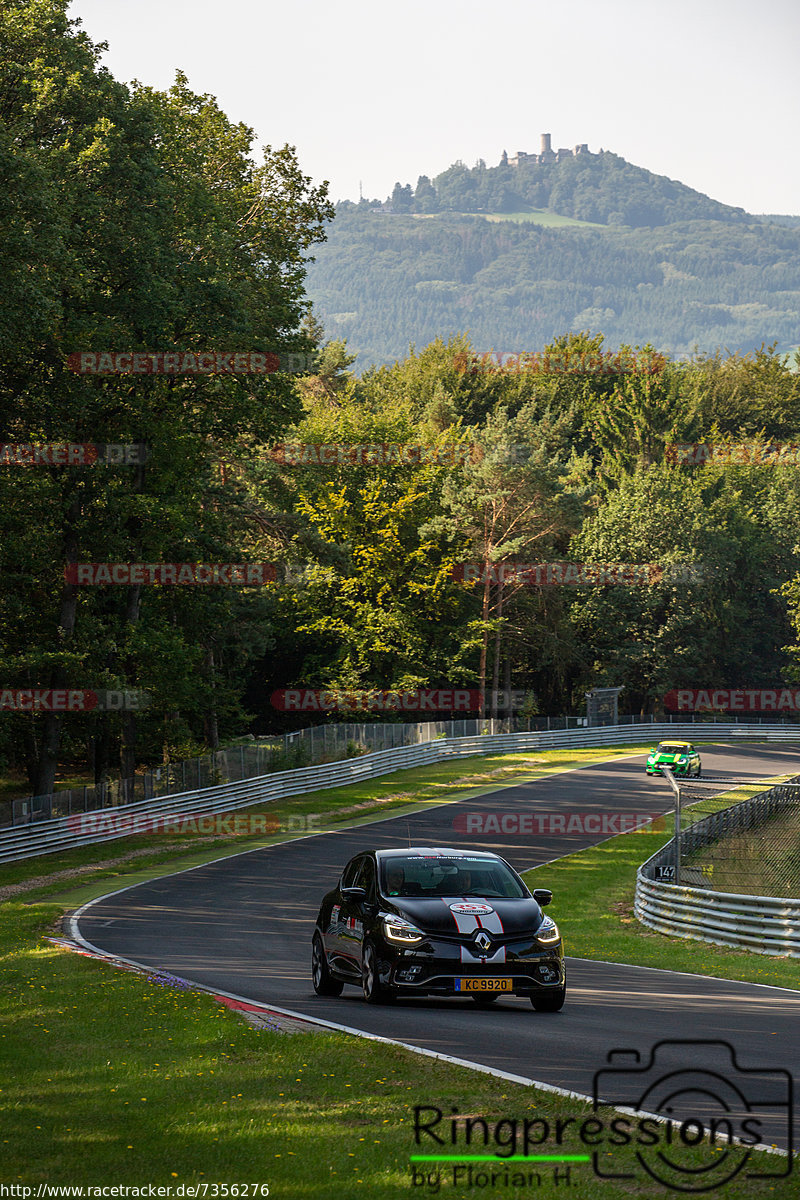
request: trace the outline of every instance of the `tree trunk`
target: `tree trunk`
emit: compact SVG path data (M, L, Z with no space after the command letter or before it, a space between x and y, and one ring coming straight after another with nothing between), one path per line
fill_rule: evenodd
M488 648L488 619L490 607L490 565L488 560L485 564L485 574L482 609L483 626L479 674L480 702L479 716L482 721L486 717L486 683Z
M497 615L498 623L495 635L491 707L492 718L496 720L498 713L498 700L501 647L501 634L503 611L504 585L502 578L498 584L497 605Z
M36 779L39 754L36 732L36 727L32 717L26 717L22 724L22 736L24 751L25 769L32 795Z
M511 659L508 647L506 651L506 656L504 664L504 689L507 700L508 708L508 715L511 720L514 716L514 712L511 700Z
M99 789L105 787L108 780L110 761L110 732L108 718L106 717L101 719L97 733L94 739L94 779L95 787Z
M61 726L61 714L54 712L45 713L41 742L32 783L34 796L51 794L54 790L55 778L60 746ZM61 590L58 636L59 644L66 649L74 633L77 604L77 585L65 583ZM74 527L80 513L80 500L77 496L69 506L65 517L64 540L64 565L77 563L77 540ZM50 689L63 689L68 686L67 673L63 664L57 664L51 671L49 685Z
M122 786L125 791L129 788L128 780L133 780L135 776L136 762L137 716L135 711L123 710L121 721L121 736L120 759ZM124 627L126 631L138 623L140 613L141 593L141 584L129 587L124 622ZM144 489L145 466L141 462L135 470L131 491L135 494L142 494ZM129 659L124 664L125 681L128 686L136 680L136 663ZM137 531L137 523L132 521L128 523L131 542L138 545Z
M218 721L216 707L213 697L215 674L215 665L213 647L207 647L205 661L211 688L212 699L206 714L204 725L206 743L212 751L216 751L219 747Z
M128 789L128 780L135 778L136 758L137 715L135 711L123 710L121 716L121 737L120 760L123 788ZM139 618L141 591L141 585L134 585L129 590L125 618L125 627L135 625ZM134 664L126 662L126 681L130 682L135 668Z

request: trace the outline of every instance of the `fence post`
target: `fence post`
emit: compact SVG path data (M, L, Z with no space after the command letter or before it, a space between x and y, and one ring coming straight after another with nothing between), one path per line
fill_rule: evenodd
M679 886L680 882L681 836L681 792L680 785L674 777L674 773L665 767L661 767L661 773L667 780L673 792L675 800L675 809L674 822L675 822L673 843L674 847L674 885Z

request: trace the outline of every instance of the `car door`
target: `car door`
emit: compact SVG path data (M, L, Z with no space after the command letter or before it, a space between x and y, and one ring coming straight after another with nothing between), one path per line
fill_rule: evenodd
M369 922L369 914L375 911L377 900L376 872L374 860L368 855L362 855L356 861L356 867L352 877L352 883L343 881L341 920L341 938L340 943L343 967L347 972L360 977L365 924ZM346 894L348 886L361 890L351 895Z
M335 970L349 974L355 972L352 956L349 952L351 940L347 926L352 916L350 910L351 904L342 891L355 885L362 863L362 856L356 856L344 868L331 910L327 927L324 933L324 940L331 964Z
M356 915L358 960L360 970L363 957L363 945L366 936L369 932L378 908L377 872L376 863L372 856L367 856L364 860L358 879L358 886L363 887L365 893L363 898L358 904L359 911Z

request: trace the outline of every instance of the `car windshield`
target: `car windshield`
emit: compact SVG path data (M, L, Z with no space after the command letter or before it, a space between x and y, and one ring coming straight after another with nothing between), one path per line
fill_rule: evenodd
M686 753L688 750L688 746L684 744L665 742L659 744L657 748L658 753L671 755L678 753Z
M499 860L465 856L411 855L381 859L380 875L382 892L387 896L447 897L477 896L491 898L522 898L529 895L511 870Z

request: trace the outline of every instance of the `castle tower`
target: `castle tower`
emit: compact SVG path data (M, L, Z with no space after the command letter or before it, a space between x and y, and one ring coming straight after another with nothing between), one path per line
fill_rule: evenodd
M540 135L541 137L541 154L544 155L551 153L551 135L548 133L544 133Z

